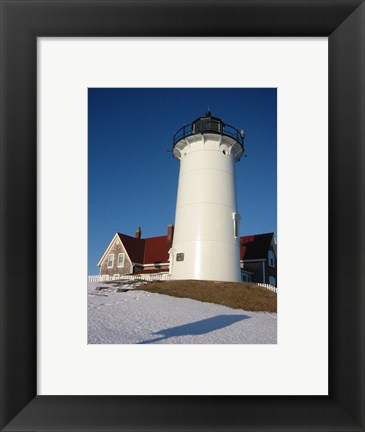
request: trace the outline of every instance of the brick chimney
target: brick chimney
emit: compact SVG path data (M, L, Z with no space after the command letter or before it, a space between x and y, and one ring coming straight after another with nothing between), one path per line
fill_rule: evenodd
M169 224L168 226L167 237L167 241L168 241L172 242L173 238L174 230L174 226L173 224Z
M138 228L135 233L135 238L140 239L141 239L141 227L138 227Z

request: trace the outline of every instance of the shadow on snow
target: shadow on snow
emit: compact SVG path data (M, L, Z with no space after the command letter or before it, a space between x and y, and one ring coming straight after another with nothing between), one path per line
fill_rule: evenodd
M163 335L157 338L145 341L139 342L139 344L145 344L157 342L168 339L172 337L184 336L191 335L201 335L209 333L213 331L221 329L229 326L237 322L241 321L245 319L249 319L250 317L246 315L219 315L217 316L182 325L161 330L157 332L153 333L153 335Z

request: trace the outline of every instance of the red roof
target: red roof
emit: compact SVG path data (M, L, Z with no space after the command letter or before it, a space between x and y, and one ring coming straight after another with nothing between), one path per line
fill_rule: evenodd
M169 256L168 252L172 245L172 242L167 240L167 236L161 236L159 237L153 237L145 239L146 245L145 249L144 264L161 263L169 261Z
M139 239L124 234L118 233L119 237L127 251L128 254L133 263L142 264L164 263L168 262L169 258L168 250L172 247L172 242L167 240L167 236L152 237L144 239ZM244 236L240 237L240 259L245 260L266 259L271 242L274 233L265 233L256 235Z
M172 241L167 241L167 236L154 237L143 239L139 239L121 233L117 233L124 246L130 258L133 263L142 264L164 263L168 262L169 256L168 252L172 245Z
M271 241L273 237L273 233L267 233L263 234L253 235L240 237L240 260L245 260L264 259L268 257L267 256Z

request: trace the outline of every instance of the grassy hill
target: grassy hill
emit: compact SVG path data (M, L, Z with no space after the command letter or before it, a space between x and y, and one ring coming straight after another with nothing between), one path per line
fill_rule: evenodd
M181 280L179 281L154 281L140 286L137 289L154 293L158 293L177 297L188 298L205 302L214 303L248 311L254 311L277 312L277 294L262 287L250 284L241 283L223 282L188 280Z

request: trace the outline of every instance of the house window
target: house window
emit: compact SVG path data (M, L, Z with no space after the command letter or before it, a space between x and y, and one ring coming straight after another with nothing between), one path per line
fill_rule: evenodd
M270 250L268 254L268 263L270 267L275 267L275 259L274 252Z
M245 282L251 282L251 275L249 273L245 273L243 270L241 273L242 277L242 281Z
M124 267L124 253L119 253L118 256L118 268Z
M269 284L275 287L276 287L276 278L272 276L270 276L269 279Z
M112 268L114 263L114 254L110 254L108 257L107 267L110 268Z

